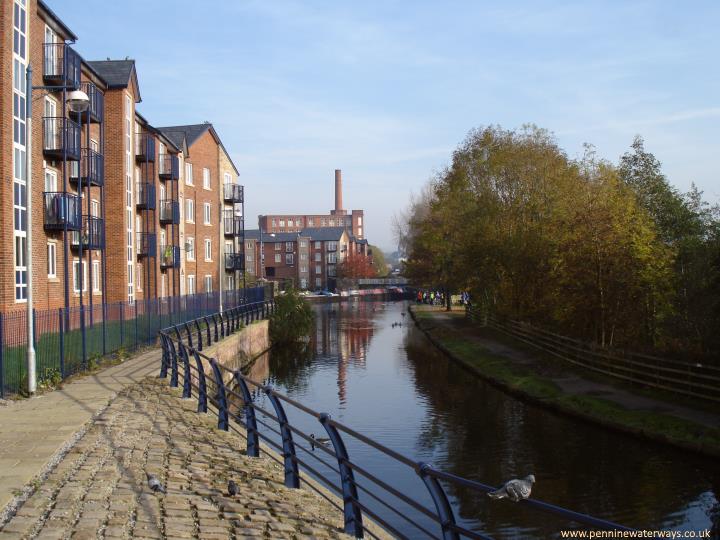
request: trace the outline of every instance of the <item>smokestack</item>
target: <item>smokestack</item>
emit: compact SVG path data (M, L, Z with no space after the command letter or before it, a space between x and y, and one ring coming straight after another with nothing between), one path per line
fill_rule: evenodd
M335 169L335 213L342 213L342 174L340 169Z

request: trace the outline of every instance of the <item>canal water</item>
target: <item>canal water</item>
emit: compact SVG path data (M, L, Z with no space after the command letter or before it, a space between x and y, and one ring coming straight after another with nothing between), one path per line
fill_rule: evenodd
M523 402L479 380L436 351L411 320L405 303L355 302L316 306L316 328L306 356L279 350L263 358L252 368L251 376L264 380L280 391L314 409L330 413L333 418L413 459L433 464L438 469L497 486L508 479L533 473L537 480L532 496L548 502L641 529L702 530L712 528L712 520L720 520L720 463L565 417ZM456 489L448 494L460 522L495 538L559 538L559 530L578 526L512 502L490 500L486 495ZM425 488L414 472L363 444L346 438L350 458L397 488L434 508ZM410 538L423 538L423 534L361 492L360 499ZM304 431L326 436L320 424L288 407L290 421ZM401 505L392 505L435 533L437 527L422 515ZM370 482L359 477L359 483L376 493ZM272 410L266 398L258 397L258 404ZM338 476L320 465L319 469L334 478ZM330 458L316 450L318 457Z

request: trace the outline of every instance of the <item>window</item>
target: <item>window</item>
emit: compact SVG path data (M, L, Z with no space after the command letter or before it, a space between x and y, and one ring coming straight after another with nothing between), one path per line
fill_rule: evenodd
M362 227L358 227L358 236L362 236L363 235L362 231Z
M328 253L327 258L328 265L329 264L335 264L337 261L337 257L336 253Z
M246 241L246 249L251 250L252 250L253 247L252 242L248 241L247 243Z
M90 215L94 217L99 217L99 201L95 200L91 200Z
M318 276L315 280L315 286L317 287L321 287L322 283L321 277L320 279Z
M47 169L45 171L45 192L57 192L57 172Z
M301 252L300 255L300 260L305 261L308 259L308 254L305 252Z
M246 261L251 262L253 261L253 255L249 253L246 256Z
M212 276L210 275L206 275L204 279L205 279L205 292L207 293L211 293L212 291Z
M275 254L275 263L280 263L282 259L282 255L278 253L279 254Z
M142 282L143 284L142 275L142 264L138 263L136 266L136 272L135 276L136 280L136 289L141 292L142 289ZM96 292L100 289L95 289L95 263L99 261L93 261L93 291Z
M210 170L207 168L203 168L203 188L207 190L210 190L211 186L210 185Z
M287 223L288 227L293 227L294 225L294 221L290 219L289 219Z
M232 178L231 174L226 172L225 174L224 172L224 183L227 184L231 184L232 182Z
M315 268L315 273L317 274L321 274L322 270L322 269L320 265L316 265Z
M52 242L47 244L47 264L48 278L56 278L57 260L56 254L57 252L57 244Z
M277 243L274 243L274 248L276 251L280 251L281 247L281 244L279 242L275 242Z
M307 221L308 227L313 227L314 225L314 219L312 218L308 218Z
M292 253L286 253L285 258L285 264L288 265L293 265L294 263L294 254Z
M316 252L315 255L315 260L316 262L320 262L322 260L322 256L321 252Z
M276 226L276 219L273 218L271 221L272 227L273 228L277 227Z
M326 227L327 223L326 219L321 219L321 227Z
M186 221L189 223L194 223L194 200L187 197L186 202Z
M185 165L185 181L187 185L194 185L193 180L193 168L192 163L186 162Z
M301 273L306 273L308 272L308 268L307 265L301 265L300 270Z
M300 285L302 289L306 289L307 287L307 279L305 278L301 278L300 283Z
M332 219L329 220L329 225L330 227L334 227L335 225L335 221Z
M187 278L187 295L191 295L195 294L195 275L188 275Z
M304 227L303 226L303 220L302 218L298 218L297 221L297 226L300 228Z
M314 245L315 249L321 249L321 242L319 241L315 241Z
M331 242L328 242L326 248L327 246L327 251L336 251L337 249L337 242L333 242L335 241Z
M211 261L212 259L212 243L211 239L206 238L204 242L205 248L205 261Z
M362 226L363 219L362 216L359 216L358 219L358 226Z
M279 225L281 228L285 227L285 221L286 220L282 219L280 220L279 221Z
M294 248L294 242L286 242L286 252L293 252Z
M186 242L185 249L186 247L186 259L191 261L195 260L195 245L194 238L192 237L187 237Z
M352 222L351 218L348 218L346 221L346 226L348 227L352 227Z
M206 225L210 225L211 223L211 207L210 203L205 202L207 203L204 203L204 224Z
M87 291L87 266L86 261L82 260L82 270L83 268L82 277L80 274L80 262L76 258L73 262L73 289L75 293L80 293L81 280L82 282L82 291L85 292Z
M303 248L307 248L307 241L305 240L300 240L300 247Z

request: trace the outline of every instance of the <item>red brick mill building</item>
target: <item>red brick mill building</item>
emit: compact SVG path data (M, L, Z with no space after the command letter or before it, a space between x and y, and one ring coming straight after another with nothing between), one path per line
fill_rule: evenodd
M22 310L27 300L28 271L33 272L33 300L37 310L140 300L232 289L242 284L243 252L243 188L238 183L238 171L211 123L158 127L138 111L142 100L140 78L133 60L95 60L82 58L71 45L80 38L41 0L6 0L0 3L1 68L0 73L0 171L2 178L0 213L0 239L7 255L0 260L0 312ZM25 83L27 65L33 65L32 86L55 86L63 89L33 91L32 140L32 207L27 207L27 173L25 166L27 143L25 108L30 92ZM76 88L86 93L90 101L87 112L72 113L66 98ZM28 224L32 231L32 270L27 267Z

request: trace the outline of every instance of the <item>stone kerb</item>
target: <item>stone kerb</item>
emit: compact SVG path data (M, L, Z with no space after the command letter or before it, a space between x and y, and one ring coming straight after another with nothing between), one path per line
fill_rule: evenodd
M203 354L218 361L218 363L232 370L240 369L244 367L257 357L270 348L269 329L269 320L255 322L235 333L202 350ZM228 384L233 375L229 372L223 371L224 382ZM204 362L206 376L212 377L211 369L208 362Z

